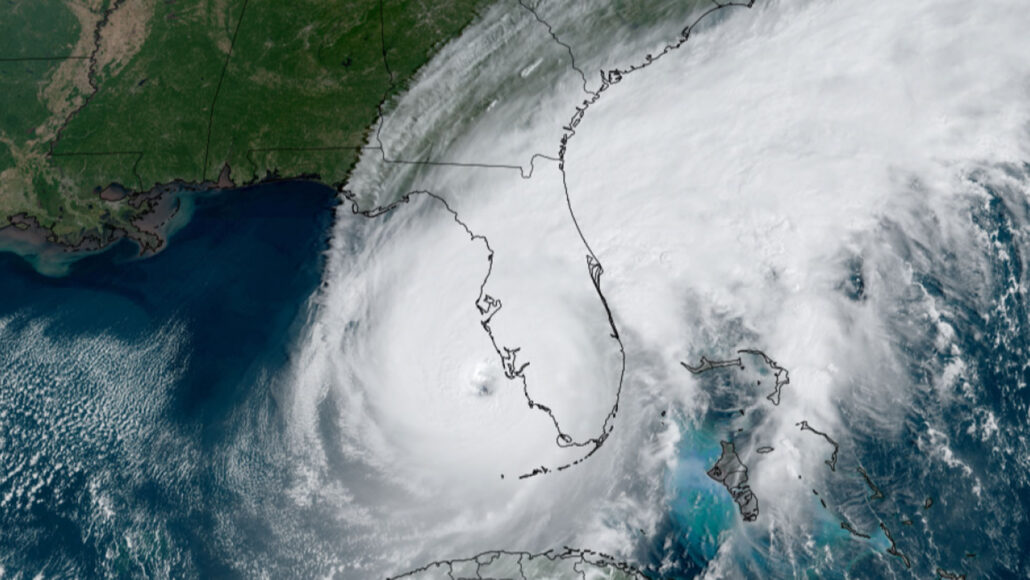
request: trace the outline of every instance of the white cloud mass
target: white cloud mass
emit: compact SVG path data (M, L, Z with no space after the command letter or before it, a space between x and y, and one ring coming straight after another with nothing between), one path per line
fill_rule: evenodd
M853 481L856 440L905 438L905 416L926 387L909 372L912 345L929 340L938 351L956 353L947 368L929 368L938 399L954 397L963 359L949 324L916 278L940 255L956 261L963 293L982 287L991 249L969 215L987 200L981 183L996 183L1014 200L1025 200L1028 182L1016 170L1030 159L1030 10L1015 0L866 0L759 0L752 9L731 5L705 15L679 49L662 52L715 3L649 3L635 11L619 3L501 2L423 69L409 91L388 104L374 146L363 155L346 192L364 212L409 199L381 217L369 218L340 210L324 285L300 350L288 401L294 450L306 459L293 498L302 503L327 502L355 532L340 542L367 555L355 564L368 573L394 573L435 560L499 548L538 551L572 544L639 559L684 487L672 476L686 459L682 446L716 402L679 362L722 357L748 345L763 349L791 371L780 407L758 397L747 407L749 447L739 448L763 512L755 525L734 520L721 534L707 574L728 577L771 570L801 574L806 566L836 566L826 550L852 540L845 531L828 539L820 526L839 528L819 503L840 476L826 468L831 446L796 425L803 420L835 437ZM875 566L904 570L866 506L830 506L874 538L839 549L876 554ZM936 563L909 544L914 571L932 571ZM857 263L862 282L858 297L843 290ZM598 293L588 268L595 258L603 267ZM539 467L551 473L519 479Z

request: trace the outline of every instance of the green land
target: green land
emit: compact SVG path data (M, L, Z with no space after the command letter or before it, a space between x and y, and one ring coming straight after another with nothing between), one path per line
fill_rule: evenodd
M310 177L332 185L342 182L368 140L381 102L404 88L414 74L440 47L467 26L490 0L57 0L0 0L0 228L16 228L68 247L97 248L126 235L150 251L163 245L159 223L160 191L246 184L273 178Z

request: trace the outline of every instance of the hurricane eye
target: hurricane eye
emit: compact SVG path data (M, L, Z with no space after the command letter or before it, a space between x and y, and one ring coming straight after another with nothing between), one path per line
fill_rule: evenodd
M469 389L476 395L482 397L487 397L494 393L497 379L489 363L484 361L476 365L471 372L468 382Z

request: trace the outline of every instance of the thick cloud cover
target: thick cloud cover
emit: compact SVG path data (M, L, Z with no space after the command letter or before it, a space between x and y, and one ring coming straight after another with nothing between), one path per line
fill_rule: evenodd
M292 447L308 460L304 482L293 492L298 502L330 500L359 533L347 539L356 549L391 546L369 569L473 554L488 549L542 550L568 544L602 549L631 558L647 547L683 486L672 476L688 458L682 442L701 426L715 399L678 364L757 345L791 370L791 382L777 408L761 397L748 404L747 445L739 448L763 511L758 524L731 524L722 531L710 574L833 564L828 546L851 540L819 532L849 517L877 537L841 549L872 553L887 567L886 541L868 507L843 505L832 522L811 492L838 485L826 462L833 450L825 439L797 427L802 420L833 436L853 474L860 438L897 439L923 385L909 373L913 346L929 339L940 352L958 349L933 297L913 281L929 255L951 256L975 285L987 259L969 210L984 201L983 181L1008 184L1011 196L1025 197L1026 181L1011 171L1028 160L1030 15L1018 2L781 0L721 8L709 2L669 3L622 15L615 4L594 11L573 3L500 4L426 67L410 91L391 104L345 192L362 212L399 205L376 219L340 212L325 285L300 352L290 399ZM944 397L955 389L963 362L959 356L924 377ZM944 439L925 432L926 453L955 462ZM710 10L678 49L684 29ZM552 472L519 480L538 467Z

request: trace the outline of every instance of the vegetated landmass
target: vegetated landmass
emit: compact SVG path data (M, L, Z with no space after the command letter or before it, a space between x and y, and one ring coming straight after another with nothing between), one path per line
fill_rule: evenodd
M265 0L5 0L0 3L0 230L17 231L72 248L98 248L124 236L137 241L145 252L159 249L167 192L235 186L275 178L310 177L333 185L343 180L367 142L381 102L400 91L434 52L468 25L489 0L296 0L288 3Z

